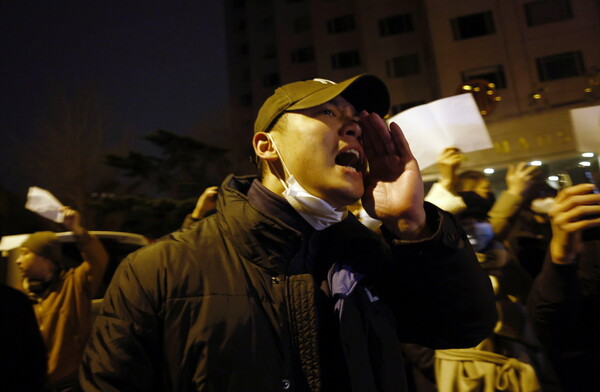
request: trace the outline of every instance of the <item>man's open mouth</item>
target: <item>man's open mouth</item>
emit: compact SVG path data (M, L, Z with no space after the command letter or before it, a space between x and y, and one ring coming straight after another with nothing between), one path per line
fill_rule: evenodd
M342 166L353 169L358 172L362 171L363 167L363 161L360 156L360 152L355 149L349 149L342 152L337 155L335 161L336 165Z

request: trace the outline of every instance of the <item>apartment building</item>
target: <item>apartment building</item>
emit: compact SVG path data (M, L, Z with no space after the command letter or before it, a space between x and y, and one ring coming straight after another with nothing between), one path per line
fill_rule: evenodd
M297 80L321 77L337 81L362 72L373 73L385 80L391 92L393 114L423 103L464 92L463 86L484 81L491 86L477 93L494 145L493 149L470 153L464 166L480 169L488 166L501 168L517 160L540 159L546 161L576 157L577 149L569 112L574 108L600 105L600 4L595 0L256 0L228 0L226 6L231 112L237 146L233 147L240 156L249 155L253 120L260 105L278 85ZM425 170L425 174L435 175L435 167Z

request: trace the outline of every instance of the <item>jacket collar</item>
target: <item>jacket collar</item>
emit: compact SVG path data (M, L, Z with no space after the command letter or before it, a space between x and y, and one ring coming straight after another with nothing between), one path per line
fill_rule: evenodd
M286 274L289 260L300 248L303 239L302 234L303 228L294 219L290 219L291 213L285 209L288 208L294 212L291 206L285 204L277 205L276 201L263 199L257 204L268 203L268 209L263 205L259 207L249 199L248 194L251 188L255 176L238 177L230 175L225 180L220 188L217 206L218 221L223 231L238 254L256 264L271 271L276 274ZM265 211L272 213L280 208L284 211L276 216ZM291 224L296 224L297 228L292 227Z

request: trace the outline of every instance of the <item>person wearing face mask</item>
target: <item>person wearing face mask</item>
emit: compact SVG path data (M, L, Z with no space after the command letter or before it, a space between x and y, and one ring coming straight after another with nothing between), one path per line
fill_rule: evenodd
M496 240L505 241L513 227L518 213L527 203L526 198L540 173L539 167L531 166L524 162L508 166L506 177L506 188L497 199L492 191L490 182L484 172L473 170L469 170L457 173L464 158L459 149L451 146L442 151L437 162L440 177L438 181L434 183L426 196L425 200L453 214L459 214L466 208L468 203L474 200L480 203L486 203L489 208L489 218Z
M496 238L489 215L491 208L490 201L475 195L468 195L464 199L467 206L457 217L462 224L482 266L486 271L499 285L503 294L512 296L524 302L528 295L531 283L531 279L518 262L513 253Z
M457 216L463 226L482 266L487 271L494 288L499 318L493 333L474 349L458 350L438 350L435 355L438 390L446 392L464 390L459 387L453 389L450 385L466 376L485 385L484 379L498 380L503 378L500 364L513 360L516 365L511 381L503 380L505 390L542 391L560 391L555 371L534 330L532 318L528 315L525 306L531 285L531 279L513 256L512 252L495 239L493 228L488 215L491 208L490 201L480 197L465 197L466 208ZM456 363L470 362L473 367L480 370L473 373L466 367L456 367ZM494 370L492 364L499 367Z
M258 175L227 177L218 189L217 212L128 256L119 267L109 287L84 357L80 378L85 391L160 390L195 391L407 391L400 341L411 341L438 348L471 347L490 334L496 319L493 290L462 229L453 216L423 201L423 185L418 165L398 125L383 122L391 101L385 83L374 75L362 74L339 83L318 79L296 82L279 87L262 105L254 126L253 146L258 162ZM381 238L359 222L347 207L360 199L369 216L381 222Z
M526 193L524 197L523 207L519 210L514 224L510 231L506 242L508 246L512 251L522 267L526 270L531 277L535 278L539 273L543 264L552 235L548 213L553 205L557 191L543 181L536 181Z

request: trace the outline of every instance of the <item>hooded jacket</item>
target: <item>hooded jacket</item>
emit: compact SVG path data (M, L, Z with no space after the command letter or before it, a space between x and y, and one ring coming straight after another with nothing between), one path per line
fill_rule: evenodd
M307 235L259 209L246 198L252 179L230 177L220 186L217 213L134 253L121 263L109 287L84 357L80 377L84 391L302 391L333 390L336 385L322 383L322 370L337 366L346 368L354 391L397 391L405 388L399 340L416 342L436 348L472 347L490 334L495 322L493 291L464 234L451 216L432 206L427 205L428 223L436 231L432 238L424 242L402 243L387 233L387 245L361 225L353 216L324 230ZM336 313L333 338L324 339L321 313L323 272L334 265L343 265L364 277L344 300L342 313ZM330 363L335 356L327 355L328 346L337 345L343 353L342 363ZM298 259L315 268L297 268Z

